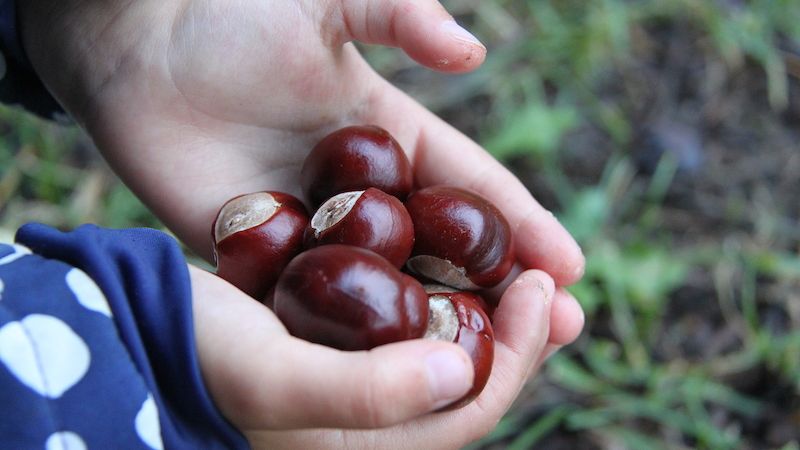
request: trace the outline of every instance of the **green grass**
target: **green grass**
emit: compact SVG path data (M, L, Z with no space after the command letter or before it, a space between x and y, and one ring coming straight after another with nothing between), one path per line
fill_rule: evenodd
M499 158L518 162L521 157L551 191L561 221L583 244L588 262L585 280L570 289L586 308L588 330L573 348L551 359L545 369L545 383L560 388L566 395L532 420L526 417L532 405L518 405L495 432L474 447L530 448L553 433L579 434L580 442L628 448L762 448L765 437L749 435L744 423L761 418L772 400L735 389L735 379L761 370L790 397L800 395L800 326L796 311L798 298L794 291L800 284L797 226L789 236L772 239L791 243L785 246L753 240L733 220L715 230L704 230L700 245L681 243L687 239L680 230L664 227L665 203L676 179L677 163L665 156L650 177L637 174L630 154L636 147L637 117L625 108L626 94L609 88L610 82L625 85L628 72L649 58L636 39L654 39L658 30L668 28L691 33L706 60L712 60L726 71L720 76L730 79L747 70L762 78L768 100L766 111L776 120L789 103L789 80L778 43L785 39L800 43L800 1L752 1L735 8L722 2L675 1L604 2L536 1L481 4L515 25L513 39L498 39L489 53L498 56L476 95L490 98L488 112L478 128L478 138ZM597 178L590 184L564 175L564 141L586 129L594 130L607 150L605 167L597 167ZM681 341L701 327L669 314L707 321L722 321L709 339L724 331L735 336L736 344L701 355L665 352L665 341ZM769 307L791 316L789 329L776 329L766 322L763 310ZM472 17L479 36L491 36L498 31L480 15ZM712 316L686 313L686 297L712 312ZM800 439L799 423L786 417L795 428L791 442L774 443L796 448ZM775 211L774 221L792 222L786 211ZM691 295L690 288L699 284L708 291ZM798 414L797 401L783 413ZM747 217L757 224L763 218ZM729 416L720 421L720 410Z
M60 126L40 119L15 109L2 106L0 110L0 165L0 206L0 229L6 237L22 224L31 221L41 221L60 228L72 228L88 221L111 227L147 226L160 228L159 222L125 186L114 176L100 159L89 141L77 128Z
M784 57L788 41L800 49L800 0L705 1L695 0L499 1L446 3L491 49L485 67L470 75L434 78L391 49L365 48L372 64L452 123L471 134L522 178L582 244L588 260L585 280L570 288L587 311L587 328L578 342L551 358L531 388L491 435L471 448L526 449L564 439L571 444L607 448L777 448L800 448L800 309L800 230L795 189L778 189L772 177L735 184L730 163L750 150L772 159L800 151L800 143L778 155L775 137L755 122L729 123L731 106L721 107L719 123L702 127L710 156L700 175L687 176L668 152L650 174L639 171L636 161L643 118L658 110L680 119L687 109L705 111L715 102L741 95L734 107L757 109L753 115L775 125L778 135L798 138L783 121L798 83L787 76ZM36 219L65 229L89 221L112 227L162 226L104 166L78 131L49 124L7 108L0 108L0 237L8 237L20 224ZM727 136L740 129L752 129L753 136L712 162L713 149L741 142ZM771 442L764 428L781 420L795 428L782 442ZM434 83L402 84L406 74L447 80L447 90ZM669 88L651 99L645 82Z

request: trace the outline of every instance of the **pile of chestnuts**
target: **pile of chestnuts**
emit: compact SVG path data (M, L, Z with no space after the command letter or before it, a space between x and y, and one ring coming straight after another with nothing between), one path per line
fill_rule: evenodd
M387 131L375 126L352 126L335 131L321 140L308 155L301 170L301 185L308 204L317 210L311 218L302 202L289 194L278 192L256 192L232 198L221 207L212 229L218 275L272 308L293 336L344 350L365 350L387 343L416 338L438 339L458 343L471 355L476 373L472 389L450 408L464 406L481 392L490 374L495 348L489 306L475 291L495 286L509 274L513 263L511 228L496 207L474 193L456 187L435 186L414 190L412 166L401 147Z

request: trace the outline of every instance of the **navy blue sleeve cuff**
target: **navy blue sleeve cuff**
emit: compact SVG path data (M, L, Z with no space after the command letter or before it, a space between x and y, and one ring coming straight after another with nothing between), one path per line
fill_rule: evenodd
M45 118L52 119L59 116L64 117L64 111L58 103L50 94L34 70L21 43L16 10L16 0L0 0L0 101L7 104L19 105L31 112Z
M195 346L192 316L191 286L186 262L176 242L164 233L149 229L108 230L91 225L84 225L71 232L62 232L40 224L27 224L18 231L16 240L44 257L60 260L83 270L94 280L107 297L121 336L134 362L152 393L161 417L161 432L166 449L249 449L247 441L218 411L206 389L200 372Z
M27 57L22 47L17 25L16 0L0 0L0 42L7 54L7 58L15 60L29 69L32 69L27 59Z

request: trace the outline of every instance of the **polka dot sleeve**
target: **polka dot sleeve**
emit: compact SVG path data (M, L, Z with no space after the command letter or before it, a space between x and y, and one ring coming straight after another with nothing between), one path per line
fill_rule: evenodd
M66 233L34 223L19 229L16 246L0 244L0 441L4 448L85 449L97 448L166 449L247 449L247 440L219 414L203 385L194 345L189 276L184 259L175 241L163 233L147 229L109 230L87 225Z

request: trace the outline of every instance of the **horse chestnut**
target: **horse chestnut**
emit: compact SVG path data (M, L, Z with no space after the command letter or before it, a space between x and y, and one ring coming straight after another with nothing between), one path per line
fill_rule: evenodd
M363 191L348 192L337 195L325 202L313 216L305 232L304 240L307 248L328 244L343 244L352 245L374 251L399 268L407 261L413 247L414 237L412 221L403 204L396 198L374 188L370 188Z
M304 206L296 197L280 192L257 192L236 197L225 203L219 211L212 228L212 237L214 244L214 254L217 266L217 274L254 298L261 300L275 283L282 270L302 249L302 236L309 219Z
M344 350L366 350L382 344L423 337L428 320L428 297L420 283L411 277L401 272L384 258L371 251L351 246L332 244L314 248L295 257L283 271L275 288L274 311L292 335L313 342Z
M409 270L446 285L466 290L494 287L508 275L513 265L512 238L509 224L496 207L478 195L456 187L434 186L415 191L406 201L405 205L412 219L415 232L415 245L407 265Z
M479 296L471 292L437 292L429 292L429 318L425 338L442 340L459 344L470 356L473 362L474 372L474 381L472 387L465 396L446 408L455 409L465 405L478 396L485 386L491 373L494 354L494 336L490 321L488 317L481 306L483 302Z
M312 150L305 160L301 170L301 185L308 201L316 207L329 198L339 193L366 189L372 186L402 200L406 198L413 186L413 175L411 165L399 143L385 130L376 126L351 126L337 130L323 138Z

